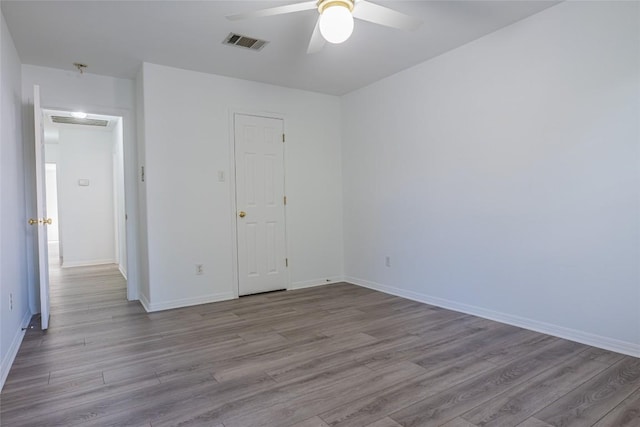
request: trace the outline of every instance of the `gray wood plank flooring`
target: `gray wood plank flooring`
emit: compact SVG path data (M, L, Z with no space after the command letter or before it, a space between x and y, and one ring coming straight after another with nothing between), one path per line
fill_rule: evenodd
M491 321L411 301L344 283L294 291L249 296L236 300L147 314L137 302L126 302L125 282L116 268L110 265L67 269L51 268L51 318L49 331L28 330L0 397L0 426L81 426L338 427L347 426L374 427L422 426L467 427L534 427L565 426L640 427L640 359L630 357Z

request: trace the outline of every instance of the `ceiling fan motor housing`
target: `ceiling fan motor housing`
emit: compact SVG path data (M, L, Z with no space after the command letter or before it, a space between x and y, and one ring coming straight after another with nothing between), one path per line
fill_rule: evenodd
M346 7L349 11L353 11L354 5L354 0L319 0L317 4L318 10L321 15L327 8L334 6L341 6Z

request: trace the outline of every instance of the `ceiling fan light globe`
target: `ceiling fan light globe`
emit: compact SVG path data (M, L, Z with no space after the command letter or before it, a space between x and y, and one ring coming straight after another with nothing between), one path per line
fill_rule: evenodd
M351 36L354 28L354 20L351 11L346 7L340 4L336 4L325 9L321 14L319 24L320 31L324 39L330 43L337 44L344 42Z

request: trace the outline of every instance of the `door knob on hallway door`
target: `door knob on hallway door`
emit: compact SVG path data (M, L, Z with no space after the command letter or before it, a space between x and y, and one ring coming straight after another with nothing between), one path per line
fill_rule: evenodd
M29 219L28 222L31 225L42 224L46 224L51 225L52 223L52 219L50 218L46 218L41 219Z
M240 216L238 217L244 218L246 216L246 212L242 211L240 211L238 215Z

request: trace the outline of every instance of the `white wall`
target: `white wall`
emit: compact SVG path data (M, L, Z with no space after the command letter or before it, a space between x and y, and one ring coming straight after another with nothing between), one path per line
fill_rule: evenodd
M339 98L335 97L144 63L142 79L144 104L144 158L140 159L146 170L146 201L149 265L150 298L148 307L152 310L229 298L237 292L232 251L234 215L231 209L232 191L229 181L231 153L230 114L235 110L246 112L273 112L284 116L287 139L285 146L285 172L287 198L287 239L291 288L324 283L342 278L342 231L340 109ZM195 264L204 264L205 275L195 276ZM226 182L218 182L217 171L225 171Z
M81 75L77 72L60 70L51 68L35 66L24 64L22 68L23 101L27 114L24 121L25 125L24 130L27 141L33 141L32 115L29 111L33 84L40 84L43 108L71 111L88 111L92 113L123 117L124 143L124 157L127 222L128 270L128 299L137 299L138 284L137 271L138 258L137 237L138 217L136 173L137 163L136 145L135 84L133 80L121 79L85 73ZM28 212L35 211L33 193L34 187L32 170L27 170ZM37 289L37 276L30 275L30 279L32 311L38 311L39 301ZM29 159L33 156L33 149L27 153L27 167L30 167ZM33 243L29 242L28 253L34 253Z
M21 97L21 74L20 61L3 15L0 21L0 180L0 256L0 390L3 386L24 334L21 328L27 325L31 315L29 307L26 242L25 235L28 229L24 195L25 185L23 169L23 151Z
M59 128L59 160L58 164L59 182L58 192L60 227L60 235L62 243L61 254L63 259L62 267L115 263L115 220L113 164L113 138L110 131L76 127ZM79 186L79 180L89 180L89 186Z
M638 2L565 2L460 48L343 97L342 109L349 114L343 122L345 269L348 280L401 295L513 323L640 356L640 263L639 146L640 88ZM385 267L385 256L391 256L391 267Z

